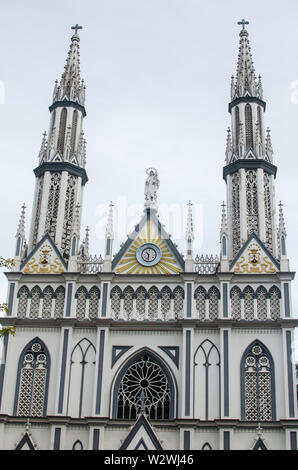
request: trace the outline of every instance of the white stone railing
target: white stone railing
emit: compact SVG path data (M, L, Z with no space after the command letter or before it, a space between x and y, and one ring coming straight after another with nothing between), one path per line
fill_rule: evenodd
M199 274L205 274L210 275L215 274L219 266L220 262L218 255L212 256L214 255L200 255L202 256L197 255L194 260L195 268L195 272Z
M84 274L94 274L102 271L103 260L101 255L97 256L98 255L90 255L88 256L80 259L79 257L78 261L79 271Z

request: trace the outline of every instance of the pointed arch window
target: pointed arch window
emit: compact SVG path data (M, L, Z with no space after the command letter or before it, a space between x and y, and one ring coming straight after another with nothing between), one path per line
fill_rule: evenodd
M200 320L205 320L206 316L206 301L207 293L204 287L200 286L195 290L194 296L196 301L196 308Z
M61 180L61 174L56 172L51 174L51 180L50 184L48 201L46 219L45 227L45 231L49 233L52 238L55 239L56 231L57 219L59 203L60 190Z
M231 304L231 314L232 318L236 320L240 320L241 318L241 299L242 295L241 290L238 286L233 286L230 292Z
M274 371L274 364L270 353L266 347L259 341L254 341L246 350L241 361L241 401L242 419L252 421L266 421L275 420L275 394Z
M57 151L61 154L59 155L63 156L65 139L66 126L67 116L67 109L65 108L63 108L61 112L60 118L59 131L58 142L57 147Z
M98 287L96 286L94 286L90 289L89 294L89 319L93 319L98 318L99 308L100 291Z
M124 299L123 304L123 306L124 310L127 315L127 319L129 319L133 310L133 304L134 292L132 287L130 286L128 286L124 289L123 294Z
M43 319L47 319L51 318L52 305L54 292L51 286L47 286L43 291L43 295L42 312L42 317Z
M78 112L76 109L73 113L72 125L71 138L71 154L72 156L75 151L76 137L77 130L78 116Z
M174 411L174 400L173 383L169 373L158 359L154 357L148 352L144 351L136 356L128 362L119 375L115 385L114 394L114 417L120 419L136 419L137 415L144 409L150 420L163 419L173 419Z
M145 318L146 306L146 300L147 294L146 289L142 286L140 286L136 291L136 310L137 318L138 320L142 320Z
M154 286L153 286L149 289L148 294L149 298L148 313L149 319L151 319L152 320L157 318L158 314L158 303L159 293L158 289Z
M76 318L79 320L83 320L85 318L86 314L86 303L88 295L87 289L83 286L81 286L77 291L75 295L75 297L77 300L76 314Z
M178 319L183 318L184 300L184 291L182 287L178 286L174 289L173 293L174 301L174 310L175 318Z
M163 317L164 320L167 320L169 316L171 309L171 305L172 293L171 289L167 286L164 286L161 290L161 310Z
M252 112L251 105L247 103L245 106L245 124L246 144L246 150L253 149L253 131Z
M232 175L232 224L233 246L233 253L235 257L240 248L240 177L238 171Z
M219 351L215 344L208 339L207 339L202 342L194 353L193 362L194 392L193 397L195 418L197 418L206 420L219 418L220 414L220 356Z
M46 415L47 396L48 384L49 379L50 359L49 354L46 347L40 339L36 338L26 346L21 355L19 361L14 414L18 416L34 416L38 417Z
M248 236L254 233L258 234L258 202L257 179L257 170L246 170L246 193L247 215L247 232Z
M254 300L255 294L254 296L254 291L250 286L246 286L243 292L244 296L244 318L247 320L253 320L254 318Z
M28 288L26 287L28 286L22 286L19 290L17 295L18 301L17 317L20 318L25 318L26 316L28 304L28 300L30 296L30 293Z
M209 289L208 293L209 303L209 318L210 320L214 320L218 318L219 314L219 305L220 293L217 287L213 286Z
M110 296L111 300L111 307L112 315L114 319L118 319L119 317L121 306L121 302L122 292L119 286L114 286L111 290Z
M63 316L64 309L65 295L65 289L63 286L60 286L56 289L55 294L55 304L54 315L56 319L58 318L62 318Z
M281 293L278 287L276 286L272 286L269 291L270 307L270 316L272 320L276 320L280 318L280 303Z
M238 153L239 144L240 128L240 121L239 108L237 105L235 108L235 137L236 149Z
M92 412L92 406L93 384L95 372L96 350L91 341L84 337L82 340L78 342L71 353L69 381L67 405L67 414L73 417L91 416Z
M267 291L263 286L259 286L256 291L257 307L257 317L259 320L263 320L267 319Z
M39 316L40 305L40 301L42 297L42 292L38 285L32 288L31 293L31 301L30 305L29 318L38 318Z

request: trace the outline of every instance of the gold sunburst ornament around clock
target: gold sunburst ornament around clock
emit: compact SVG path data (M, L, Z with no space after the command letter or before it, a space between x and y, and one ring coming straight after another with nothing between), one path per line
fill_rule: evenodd
M118 265L116 272L126 274L178 274L181 270L177 264L176 260L154 225L149 220L135 240L134 240Z

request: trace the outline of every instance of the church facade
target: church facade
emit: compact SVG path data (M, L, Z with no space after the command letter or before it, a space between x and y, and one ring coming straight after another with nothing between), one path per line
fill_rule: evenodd
M0 379L0 449L109 450L153 449L166 450L230 450L267 449L296 450L298 427L293 350L293 336L297 321L292 317L291 284L294 274L290 269L286 248L286 232L282 204L276 207L275 184L277 169L274 164L270 132L265 126L265 107L261 78L256 79L245 20L241 24L239 51L236 75L232 78L230 103L231 127L227 132L226 160L223 170L227 199L223 205L220 235L220 254L216 257L193 253L192 206L189 202L186 226L186 250L182 255L158 218L158 171L152 168L147 169L143 217L117 253L113 256L113 204L109 208L103 257L89 254L89 231L81 241L82 197L88 179L86 171L86 143L83 130L85 112L85 85L80 73L78 24L74 29L64 71L60 81L55 82L48 135L44 133L35 172L36 182L28 242L25 233L25 206L23 206L17 233L13 269L6 274L8 281L8 314L0 320L3 326L15 325L17 333L4 339Z

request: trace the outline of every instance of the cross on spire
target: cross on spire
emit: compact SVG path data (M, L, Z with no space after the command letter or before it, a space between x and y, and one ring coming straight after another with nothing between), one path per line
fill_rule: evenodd
M83 28L83 27L78 25L77 23L76 25L71 27L71 29L75 30L75 35L77 35L77 32L78 30Z
M242 20L237 23L237 24L242 25L242 30L245 30L245 25L247 25L250 23L244 19L242 19Z

